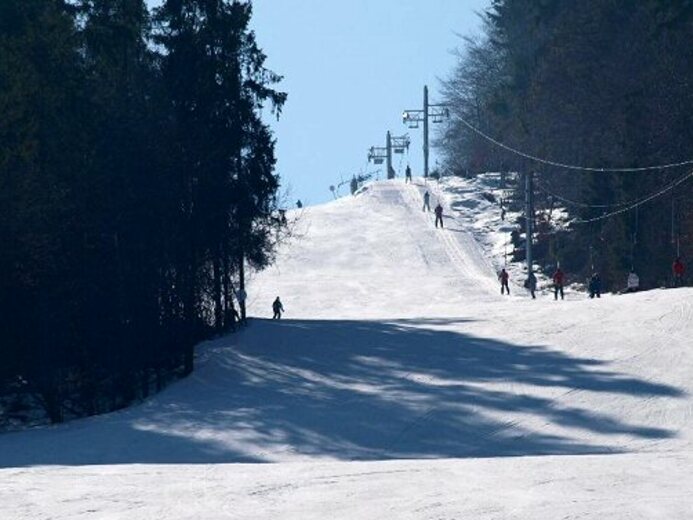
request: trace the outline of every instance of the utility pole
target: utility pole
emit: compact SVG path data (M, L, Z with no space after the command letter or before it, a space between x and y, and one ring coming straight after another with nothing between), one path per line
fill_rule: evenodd
M424 177L429 177L429 119L432 119L433 123L440 123L449 117L449 110L445 104L429 104L428 86L424 86L423 109L407 110L403 111L403 123L408 125L411 128L418 128L418 123L423 123L423 137L424 141L423 145L424 163Z
M533 172L527 172L525 178L525 191L526 207L525 211L526 225L526 253L527 271L528 279L533 272L532 244L533 228Z
M387 166L387 178L390 179L394 178L394 171L392 167L392 152L391 135L390 131L387 131L386 136L386 144Z
M429 173L429 110L428 87L424 85L424 103L423 108L424 112L423 119L423 127L424 141L423 145L424 161L424 177L428 179Z
M405 149L408 149L410 145L410 140L407 134L400 136L392 136L390 130L386 134L386 147L378 147L372 146L369 150L368 157L368 161L378 165L386 161L387 169L387 178L390 179L394 178L394 170L392 166L392 153L399 154L404 153Z

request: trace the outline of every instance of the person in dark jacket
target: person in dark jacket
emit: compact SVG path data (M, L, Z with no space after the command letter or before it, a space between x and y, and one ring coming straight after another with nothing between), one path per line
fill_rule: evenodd
M599 274L595 272L592 276L589 283L589 295L591 299L595 297L600 298L601 290L601 280Z
M275 300L272 305L273 313L274 311L273 319L281 319L281 315L284 310L283 306L280 300L279 295Z
M411 183L412 179L412 174L411 169L409 165L408 164L405 170L405 183Z
M440 223L440 227L443 228L443 208L439 202L434 209L435 215L435 225L436 229L438 227L438 223Z
M428 191L426 191L423 196L423 211L429 211L430 213L430 195Z
M530 292L532 299L536 299L535 293L536 289L537 281L535 274L532 272L530 272L528 277L525 283L525 286Z
M507 294L510 295L509 284L509 275L505 269L506 268L503 268L500 273L498 277L501 283L501 295L503 295L507 290Z
M350 190L352 195L356 195L355 194L358 189L358 182L355 175L352 178L351 182L350 180Z
M554 295L556 301L560 292L561 299L564 300L564 282L565 276L562 270L558 267L555 272L553 276L554 290Z

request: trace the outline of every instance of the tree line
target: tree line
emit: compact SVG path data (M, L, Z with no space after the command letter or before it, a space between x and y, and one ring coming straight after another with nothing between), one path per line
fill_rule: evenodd
M573 221L596 219L659 190L693 170L693 164L668 169L622 173L570 170L532 161L497 146L454 117L455 113L487 135L520 151L557 162L603 168L635 168L693 160L693 45L693 3L689 0L540 0L495 0L482 15L483 29L479 36L465 38L453 72L444 84L445 96L453 115L439 142L448 169L461 175L484 171L514 171L535 174L536 259L548 269L558 263L576 279L585 279L591 271L599 271L608 288L617 289L625 285L625 274L632 268L640 275L643 286L665 285L670 280L672 260L677 256L690 259L693 255L693 183L690 179L652 202L608 218L571 226L566 231L545 220L555 207L564 205ZM520 186L514 197L519 209L523 197Z
M270 263L285 223L278 201L279 178L275 171L275 141L262 115L279 114L287 96L275 88L281 77L266 68L266 58L249 27L253 9L249 2L234 0L167 0L151 11L142 0L3 0L0 9L0 423L29 418L36 407L52 422L119 409L193 371L195 344L206 338L233 328L245 315L244 298L233 299L244 292L244 267L262 268Z

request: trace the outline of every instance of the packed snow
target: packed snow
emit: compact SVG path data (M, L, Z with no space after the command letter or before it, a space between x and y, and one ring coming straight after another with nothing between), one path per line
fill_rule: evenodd
M589 299L575 291L557 303L547 292L532 301L521 287L522 268L511 266L511 296L501 296L497 276L508 231L497 204L482 195L495 188L493 175L474 180L445 179L440 183L384 181L367 185L357 195L295 213L294 238L282 245L275 266L255 276L249 286L250 324L243 332L199 345L196 372L136 408L53 427L0 435L0 518L23 519L322 519L676 519L693 518L693 452L692 447L693 289L685 288ZM422 211L422 195L426 190L445 207L444 230L434 228L432 213ZM280 295L286 311L281 321L271 321L271 302Z

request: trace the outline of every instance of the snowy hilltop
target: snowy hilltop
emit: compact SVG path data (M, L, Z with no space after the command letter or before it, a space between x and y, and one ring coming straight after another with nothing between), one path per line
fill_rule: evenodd
M198 346L198 370L138 407L50 428L0 435L0 517L21 520L33 518L222 519L493 519L506 518L536 520L563 518L628 519L692 517L693 368L693 289L660 290L591 300L581 293L569 293L563 302L544 294L531 301L521 284L522 266L509 266L511 296L501 296L497 272L503 266L510 214L502 221L498 204L484 194L495 189L490 177L475 180L447 179L437 182L391 180L371 183L354 196L288 214L296 220L294 238L281 247L275 266L254 276L248 286L249 326L240 333ZM282 320L272 320L272 303L278 295L284 306ZM443 229L434 226L434 207L443 207ZM431 211L424 210L424 193L428 192Z

